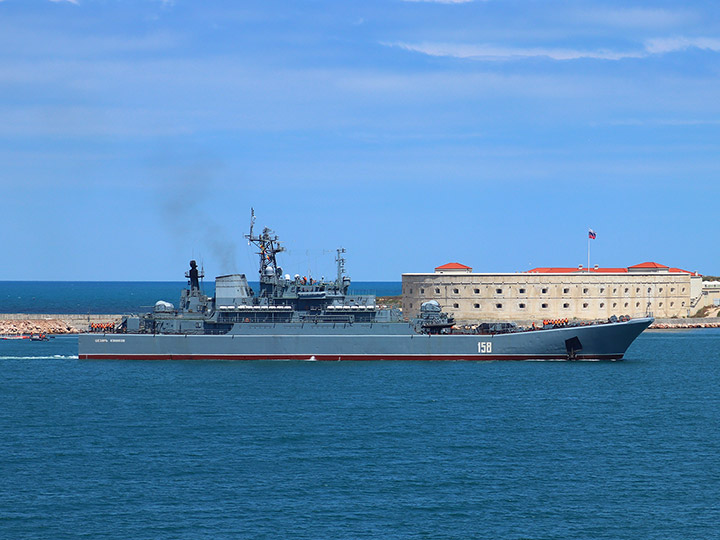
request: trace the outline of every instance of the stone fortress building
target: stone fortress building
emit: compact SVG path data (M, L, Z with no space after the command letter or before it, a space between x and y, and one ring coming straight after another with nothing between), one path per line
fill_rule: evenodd
M472 268L458 263L451 263L435 268L435 273L407 273L402 275L402 305L404 314L416 314L422 303L429 300L437 300L444 310L458 321L471 322L486 320L524 321L567 318L585 320L605 319L613 315L626 315L640 317L650 313L657 318L689 317L705 306L720 303L720 283L703 281L700 274L651 262L647 262L626 268L536 268L527 272L515 273L473 273Z

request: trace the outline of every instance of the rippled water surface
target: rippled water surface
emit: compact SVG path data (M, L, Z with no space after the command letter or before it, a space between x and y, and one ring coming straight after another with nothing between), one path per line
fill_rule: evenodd
M515 539L660 538L714 538L720 521L720 330L643 334L630 349L624 362L363 362L353 363L287 362L79 361L76 338L58 337L48 343L0 341L0 472L0 538L153 538L510 538Z

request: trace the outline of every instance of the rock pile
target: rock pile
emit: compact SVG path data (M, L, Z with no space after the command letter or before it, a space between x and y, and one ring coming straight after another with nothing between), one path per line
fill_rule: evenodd
M40 319L38 320L0 320L0 334L4 335L45 334L70 334L79 333L78 330L70 326L64 321L57 319Z

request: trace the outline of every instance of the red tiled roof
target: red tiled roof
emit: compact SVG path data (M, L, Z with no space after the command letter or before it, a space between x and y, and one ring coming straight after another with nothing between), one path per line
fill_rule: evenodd
M435 270L472 270L472 268L471 267L455 262L451 262L453 263L448 263L441 266L436 267Z
M654 269L664 268L666 269L670 267L653 262L645 262L640 264L629 267L630 268L656 268Z
M668 271L672 273L685 273L693 275L697 274L695 273L697 272L693 272L682 269L676 268L669 268L669 270Z

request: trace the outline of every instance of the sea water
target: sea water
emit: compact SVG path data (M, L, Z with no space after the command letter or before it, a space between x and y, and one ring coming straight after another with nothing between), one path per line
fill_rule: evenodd
M111 314L142 313L150 311L158 300L168 301L177 305L182 289L188 287L185 282L47 282L0 281L0 313L55 314ZM350 294L374 294L378 296L396 296L401 294L401 282L353 282L350 287ZM209 296L214 295L214 282L209 280L203 283L202 290ZM250 282L251 286L258 290L258 282Z
M78 361L76 337L58 337L48 342L0 341L0 538L204 539L235 538L351 539L355 538L620 539L717 538L720 513L720 330L689 331L641 334L622 362L368 362Z

